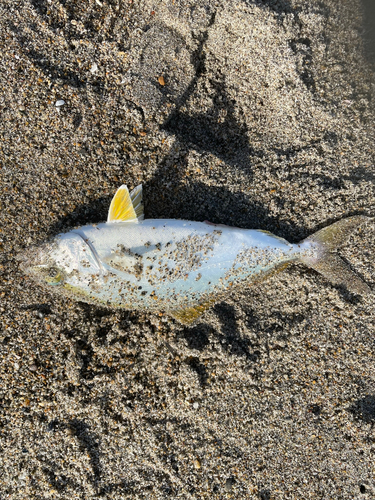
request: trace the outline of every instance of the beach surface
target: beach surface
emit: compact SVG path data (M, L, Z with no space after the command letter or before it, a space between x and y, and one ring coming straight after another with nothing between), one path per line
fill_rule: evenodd
M124 0L1 0L0 11L0 500L49 499L216 500L375 499L375 294L356 296L302 265L294 265L256 285L237 290L203 314L193 326L185 327L164 314L106 309L70 300L43 288L23 274L15 257L29 247L76 226L105 220L111 198L120 184L143 185L146 218L179 218L266 230L295 243L330 223L357 213L375 217L374 114L374 11L370 1L350 0ZM339 252L357 274L375 291L375 221L355 232Z

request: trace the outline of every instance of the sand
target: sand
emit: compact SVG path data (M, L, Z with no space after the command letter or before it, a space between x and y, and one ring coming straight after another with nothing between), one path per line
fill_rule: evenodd
M371 1L349 0L232 0L143 0L3 0L0 5L0 422L0 499L366 499L375 498L375 452L374 295L354 296L304 266L294 266L254 287L238 290L205 313L195 325L186 328L164 315L108 310L67 299L39 287L19 269L15 256L26 248L74 226L104 220L112 195L121 183L144 186L146 218L185 218L267 230L294 242L343 217L360 213L375 217L374 116L374 11ZM373 222L352 236L340 253L374 291L375 287L375 226Z

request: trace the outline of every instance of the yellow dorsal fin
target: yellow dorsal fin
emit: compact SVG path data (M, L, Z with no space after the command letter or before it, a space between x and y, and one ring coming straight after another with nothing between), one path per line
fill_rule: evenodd
M143 193L142 190L142 186L141 184L136 187L130 192L130 195L134 210L139 221L144 219L143 205L142 200Z
M142 200L142 185L138 186L129 193L129 191L126 185L122 185L115 194L111 202L108 214L107 222L113 223L116 222L137 222L144 219Z

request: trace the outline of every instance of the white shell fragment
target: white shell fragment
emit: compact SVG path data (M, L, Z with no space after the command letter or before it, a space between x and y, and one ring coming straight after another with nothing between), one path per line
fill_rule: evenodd
M56 107L58 108L64 105L65 105L65 101L61 99L59 100L57 100L55 104Z
M98 71L98 67L96 63L95 62L91 65L90 72L92 73L96 73Z

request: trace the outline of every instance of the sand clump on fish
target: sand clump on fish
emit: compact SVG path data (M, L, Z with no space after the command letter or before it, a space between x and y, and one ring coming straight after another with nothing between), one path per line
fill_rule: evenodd
M194 322L206 309L226 296L234 287L260 281L273 272L279 271L293 262L301 262L319 272L334 284L341 284L354 293L367 295L371 290L334 251L342 245L354 230L371 218L361 215L345 218L319 231L297 244L290 244L285 240L265 231L239 228L203 222L169 219L144 219L142 199L142 185L130 192L124 184L117 191L111 202L107 222L80 227L58 235L49 242L27 249L21 258L21 266L25 272L40 282L54 287L75 299L104 306L135 310L164 311L185 325Z

